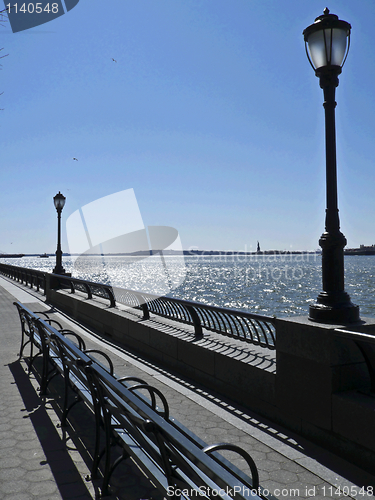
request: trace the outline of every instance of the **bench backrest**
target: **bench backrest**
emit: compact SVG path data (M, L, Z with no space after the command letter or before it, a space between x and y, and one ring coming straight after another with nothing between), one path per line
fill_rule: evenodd
M190 491L196 490L205 491L211 490L214 497L218 490L229 492L229 498L246 498L250 496L258 498L254 493L259 491L259 480L257 470L251 457L242 449L234 445L224 444L215 447L203 446L198 438L194 439L182 432L174 422L163 415L164 409L156 411L150 405L143 401L128 388L106 373L102 368L90 363L84 368L98 396L100 406L105 412L106 425L117 425L135 436L137 441L148 454L158 468L163 471L168 483L169 492L185 490ZM227 449L240 454L247 461L252 474L252 479L215 452L221 449ZM165 490L165 484L158 485Z

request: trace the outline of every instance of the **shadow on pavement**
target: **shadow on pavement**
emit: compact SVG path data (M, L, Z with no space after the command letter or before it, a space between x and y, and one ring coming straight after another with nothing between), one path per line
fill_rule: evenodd
M28 376L18 360L8 365L17 385L20 394L25 405L25 413L24 418L29 418L34 428L36 434L42 447L46 460L39 462L41 466L48 464L55 480L60 493L63 500L68 500L79 497L93 499L75 464L67 451L66 446L54 424L51 420L45 407L42 400L36 392Z
M100 479L93 484L95 493L89 492L88 483L83 477L90 471L95 440L95 420L93 415L83 403L76 405L69 414L68 427L57 429L49 414L51 404L54 414L60 416L62 412L59 406L59 400L63 390L63 382L62 377L55 377L49 385L50 394L43 400L39 395L19 360L8 365L17 385L25 406L25 419L29 417L47 460L40 462L41 466L48 464L63 500L84 499L90 499L99 497L99 491ZM123 461L111 477L111 500L161 500L163 497L131 461ZM82 464L80 472L68 451L80 454L78 459ZM40 370L37 362L33 364L34 375L40 380Z

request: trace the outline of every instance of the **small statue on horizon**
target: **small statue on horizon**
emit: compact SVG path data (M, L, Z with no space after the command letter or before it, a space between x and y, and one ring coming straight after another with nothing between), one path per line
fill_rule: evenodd
M262 251L260 249L260 245L258 240L257 245L257 252L258 252Z

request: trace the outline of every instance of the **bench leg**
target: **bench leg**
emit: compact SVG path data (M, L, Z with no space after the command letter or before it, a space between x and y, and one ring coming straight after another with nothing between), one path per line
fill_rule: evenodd
M93 479L97 479L98 477L98 470L100 461L103 456L105 452L105 448L101 453L100 450L100 416L98 413L98 409L95 405L95 443L94 458L92 466L91 474L91 478Z
M49 355L49 351L44 350L43 354L43 358L42 375L40 387L40 395L42 396L46 396L47 392L47 387L49 382L48 377L48 371Z
M19 355L20 360L22 358L24 349L27 345L27 344L31 343L31 339L29 338L30 339L25 342L25 336L24 332L22 332L21 345Z
M109 482L112 475L114 471L120 463L130 457L131 456L124 451L126 450L123 450L122 455L117 458L111 466L110 461L109 459L108 464L107 463L107 457L109 454L109 458L110 458L110 454L109 453L106 457L106 462L105 471L102 484L101 493L102 491L102 496L105 496L109 495Z
M64 406L63 413L61 420L61 426L64 427L67 425L66 422L68 414L73 407L78 403L82 401L82 400L77 394L75 397L76 399L68 406L67 407L67 402L68 401L64 402Z

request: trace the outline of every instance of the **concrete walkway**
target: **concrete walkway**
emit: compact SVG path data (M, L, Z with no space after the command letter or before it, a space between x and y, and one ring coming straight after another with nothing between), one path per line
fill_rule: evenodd
M98 348L109 353L114 363L116 376L132 375L140 377L161 390L169 403L171 415L209 444L222 441L239 444L249 452L258 466L261 486L278 498L335 499L353 498L361 500L372 497L375 489L375 477L328 452L246 410L205 391L205 389L180 378L101 338L55 309L49 317L59 320L63 327L72 329L84 337L88 348ZM0 277L0 387L1 395L0 418L0 499L5 500L23 500L88 499L95 498L95 487L86 479L89 474L92 442L92 417L83 405L77 405L71 412L73 425L64 431L58 427L57 409L52 398L42 401L37 392L38 374L27 375L25 362L18 359L20 339L20 322L13 301L19 300L34 311L51 311L51 307L44 303L43 295ZM161 499L160 495L134 465L124 462L116 469L112 483L112 499Z

